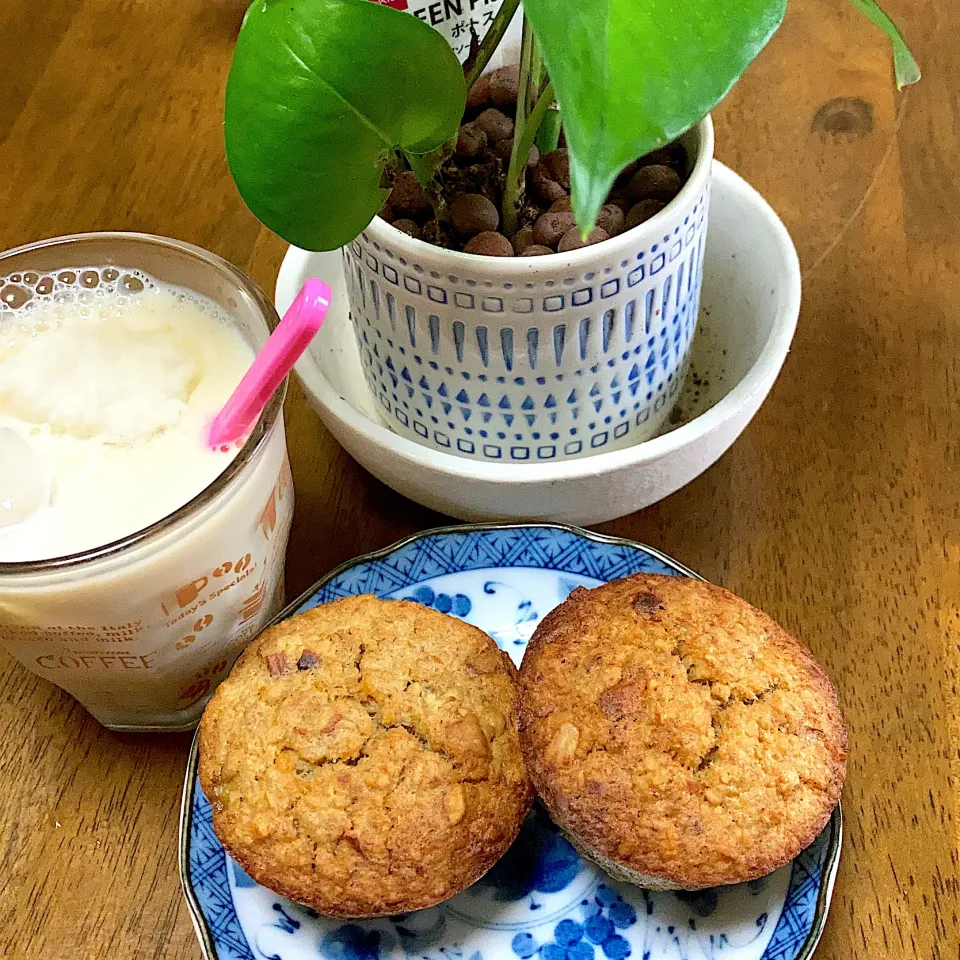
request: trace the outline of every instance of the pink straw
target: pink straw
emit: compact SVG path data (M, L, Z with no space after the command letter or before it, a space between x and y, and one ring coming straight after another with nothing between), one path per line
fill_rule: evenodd
M293 367L323 323L331 301L331 291L328 285L319 279L308 279L305 284L210 427L208 442L215 448L227 448L243 438L249 433L268 400Z

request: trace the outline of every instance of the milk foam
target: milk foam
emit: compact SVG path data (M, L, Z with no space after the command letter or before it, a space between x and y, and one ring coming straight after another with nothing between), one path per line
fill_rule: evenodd
M143 274L108 267L64 272L57 277L10 278L0 302L0 437L6 436L0 468L0 561L36 560L64 556L115 541L144 528L181 507L209 485L227 466L238 451L211 451L204 442L207 427L253 360L253 350L214 304L183 289L160 284Z

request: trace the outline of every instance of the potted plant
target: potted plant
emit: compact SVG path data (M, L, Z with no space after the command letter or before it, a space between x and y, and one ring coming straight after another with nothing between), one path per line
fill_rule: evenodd
M462 67L445 40L417 18L368 0L257 0L247 13L237 44L226 92L225 134L229 166L244 200L262 221L291 243L313 251L343 247L351 310L368 382L392 428L430 447L481 459L523 463L577 457L646 440L662 426L680 386L697 317L713 144L709 113L761 50L783 18L786 0L687 0L679 11L656 0L613 0L607 3L525 0L520 64L483 74L520 1L507 0ZM895 26L872 0L852 1L892 38L897 84L913 83L920 74Z

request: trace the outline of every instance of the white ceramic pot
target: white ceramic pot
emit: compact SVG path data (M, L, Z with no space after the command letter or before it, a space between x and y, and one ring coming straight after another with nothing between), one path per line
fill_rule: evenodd
M708 117L682 139L692 163L688 181L674 201L650 220L607 241L572 252L535 258L488 258L446 250L411 238L377 217L343 252L351 309L366 380L385 417L397 433L425 446L473 459L518 464L573 459L624 448L655 436L668 418L682 382L698 315L713 149L713 128Z
M384 412L367 389L349 314L339 252L312 254L292 247L283 262L277 282L276 304L283 314L308 276L324 278L334 289L334 301L324 326L295 367L310 401L332 434L361 465L398 492L443 513L470 521L536 519L589 525L629 514L670 495L712 465L734 442L764 401L786 357L795 328L800 302L800 274L796 253L785 228L760 195L724 165L715 162L710 212L710 234L703 265L703 309L692 357L692 369L711 384L696 408L680 404L681 422L654 439L620 450L572 461L523 464L487 463L424 447L393 431L377 413Z

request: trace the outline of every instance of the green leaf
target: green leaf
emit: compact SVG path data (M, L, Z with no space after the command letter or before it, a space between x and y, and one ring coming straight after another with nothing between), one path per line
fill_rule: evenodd
M920 68L911 53L901 33L891 19L874 0L850 0L853 6L860 11L887 34L892 42L896 80L899 89L917 82L921 76Z
M331 250L355 238L378 211L384 198L379 183L383 159L398 149L416 155L436 148L455 133L464 109L466 90L461 65L443 37L416 17L367 0L255 0L243 21L227 83L224 126L228 164L241 195L256 217L289 242L310 250Z
M786 0L524 0L524 5L556 91L570 153L574 210L579 226L589 230L618 172L630 161L674 139L706 115L726 93L771 37L785 13Z

